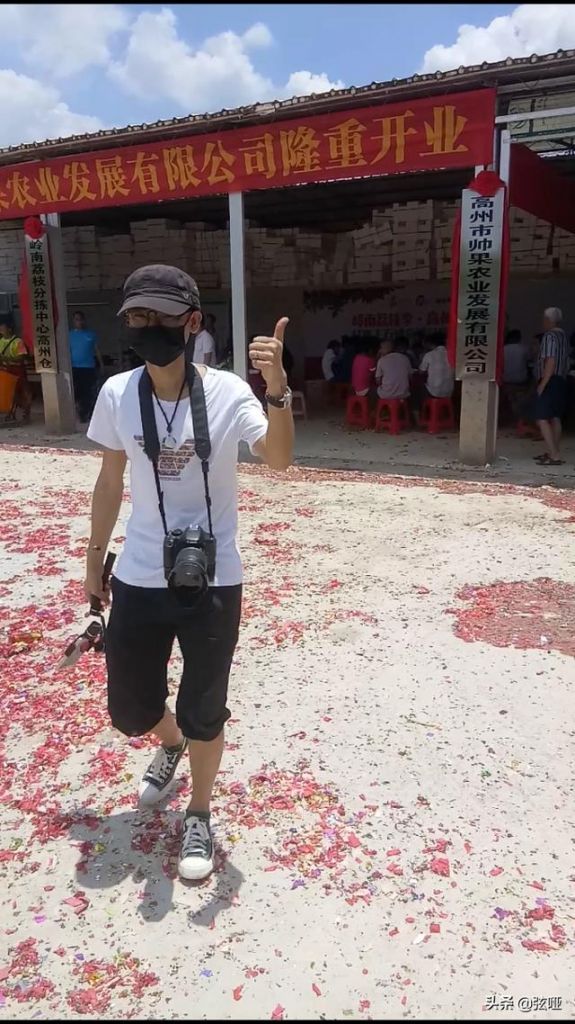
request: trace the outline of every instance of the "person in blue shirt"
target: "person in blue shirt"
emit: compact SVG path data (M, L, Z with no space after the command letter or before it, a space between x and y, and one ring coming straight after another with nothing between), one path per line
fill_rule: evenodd
M73 326L69 333L74 389L77 409L80 421L84 423L89 421L95 404L98 367L102 368L102 360L97 344L97 338L95 333L87 328L85 314L81 311L76 311L73 316Z

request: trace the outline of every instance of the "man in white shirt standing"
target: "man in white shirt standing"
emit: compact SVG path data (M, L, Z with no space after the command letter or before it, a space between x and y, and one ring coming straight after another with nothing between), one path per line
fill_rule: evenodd
M215 356L215 339L206 327L206 318L203 313L201 316L200 329L195 338L193 354L193 358L196 363L208 366L214 366L216 361Z
M322 372L325 381L334 381L334 363L336 363L339 357L341 349L339 341L334 340L329 343L322 358Z
M244 440L269 467L281 470L291 465L293 442L291 396L281 361L286 318L279 320L272 337L256 336L250 347L250 357L267 384L268 418L247 383L234 374L185 361L186 342L201 324L200 297L195 281L177 268L157 264L136 270L126 281L122 309L133 336L132 346L146 366L111 377L101 390L87 435L103 449L101 469L93 494L91 532L87 555L85 592L107 604L111 596L102 579L105 554L121 507L126 463L130 462L132 506L124 547L111 586L113 600L106 641L109 713L114 727L129 737L152 733L161 744L139 787L141 805L152 806L164 798L174 783L176 769L187 750L190 757L193 791L184 822L179 869L182 878L200 880L213 870L213 842L210 824L210 801L224 746L224 723L231 717L227 705L228 679L237 640L241 613L242 567L236 541L238 508L237 471L238 442ZM166 706L168 664L176 637L183 653L183 671L174 716Z

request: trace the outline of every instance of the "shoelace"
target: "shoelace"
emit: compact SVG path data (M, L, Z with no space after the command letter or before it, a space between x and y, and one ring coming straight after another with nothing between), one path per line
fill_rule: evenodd
M168 780L172 772L174 766L174 762L181 756L181 752L167 752L164 748L160 748L157 753L151 766L147 773L148 776L152 776L158 780L162 786Z
M182 853L183 857L200 855L205 857L209 852L211 844L211 838L208 823L198 818L191 817L186 820L184 827L184 837L182 847Z

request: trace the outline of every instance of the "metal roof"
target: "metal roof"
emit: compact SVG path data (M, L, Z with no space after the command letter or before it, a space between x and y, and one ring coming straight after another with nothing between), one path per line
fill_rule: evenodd
M280 101L262 103L211 113L172 118L148 124L131 125L41 142L27 143L0 150L0 165L40 159L142 142L231 128L241 124L263 123L293 117L295 112L310 115L405 98L486 87L507 86L533 81L535 88L540 81L567 75L575 78L575 50L559 50L554 53L479 64L447 71L423 75L416 74L406 78L338 90Z

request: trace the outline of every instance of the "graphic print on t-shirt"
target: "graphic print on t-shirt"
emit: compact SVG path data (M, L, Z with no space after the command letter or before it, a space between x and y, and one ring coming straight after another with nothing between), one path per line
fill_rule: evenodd
M183 471L195 455L195 440L186 440L177 450L166 447L162 442L158 464L158 471L160 479L180 479ZM144 448L144 440L143 435L134 435L134 439L143 450Z

